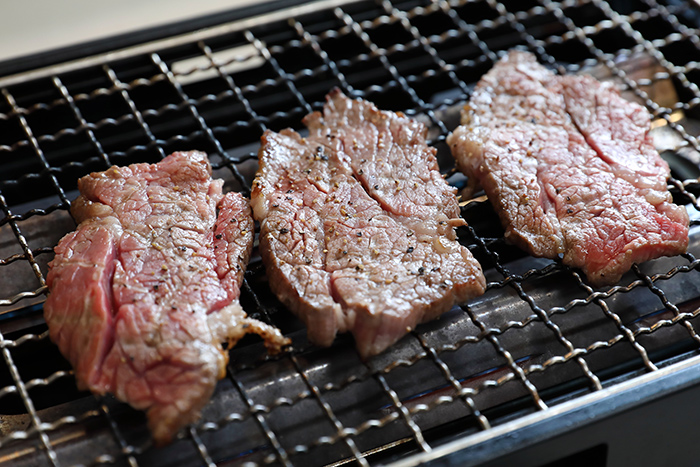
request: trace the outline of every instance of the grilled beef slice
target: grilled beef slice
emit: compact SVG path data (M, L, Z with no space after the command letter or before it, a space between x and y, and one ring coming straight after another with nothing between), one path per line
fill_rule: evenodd
M206 155L198 152L173 153L159 163L114 167L104 172L87 175L79 180L80 195L72 205L71 212L79 224L75 231L65 236L56 247L47 280L50 292L44 308L51 338L74 367L78 387L100 394L111 393L136 408L147 411L149 426L157 444L166 444L180 428L198 418L200 410L211 396L217 380L225 375L227 355L220 344L227 342L232 345L248 332L259 333L273 352L287 342L276 329L247 317L238 303L239 289L252 247L254 226L248 203L237 193L222 194L222 180L211 180L211 170Z
M688 216L685 208L673 204L666 184L671 172L653 146L649 135L650 115L642 106L622 99L612 83L602 83L589 76L557 76L539 64L533 55L525 52L511 52L496 64L478 83L468 105L462 110L462 124L447 139L459 168L469 177L474 189L481 185L501 219L507 239L535 256L554 258L562 254L564 264L583 270L592 286L615 284L633 263L684 252L688 242Z
M283 303L305 322L309 339L319 346L330 346L338 332L352 332L360 355L365 358L380 353L420 323L433 319L452 307L484 292L485 280L479 265L468 250L455 240L454 226L463 224L454 191L439 173L434 149L426 146L426 127L400 114L380 111L369 102L349 99L337 90L329 95L323 113L315 112L304 118L310 134L304 138L292 130L264 133L259 156L260 168L254 184L251 201L256 219L261 223L260 248L272 289Z

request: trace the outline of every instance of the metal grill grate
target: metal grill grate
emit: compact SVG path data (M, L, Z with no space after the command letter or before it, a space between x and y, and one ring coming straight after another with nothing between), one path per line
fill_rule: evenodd
M699 167L700 9L691 1L534 1L457 0L438 2L415 0L356 1L326 0L123 50L0 78L0 350L0 463L15 465L309 465L376 464L428 452L454 438L482 440L507 423L636 379L697 355L700 296ZM677 202L688 205L692 221L689 253L636 266L617 286L593 291L576 272L556 262L532 258L505 243L496 217L486 199L463 200L463 215L470 224L458 233L487 271L488 289L484 296L415 331L389 351L365 363L359 360L349 339L342 336L330 350L319 350L306 343L303 328L270 294L260 259L254 255L242 291L242 305L251 316L276 324L295 341L292 352L270 360L253 337L231 351L231 363L201 421L184 432L169 448L152 448L142 414L112 400L76 391L70 368L50 342L41 316L47 262L58 239L76 226L67 212L80 176L118 164L155 161L176 150L199 149L208 152L217 176L226 179L226 188L249 194L260 136L265 129L300 128L303 115L321 107L325 94L335 85L351 96L367 98L383 109L400 110L428 123L443 171L456 186L461 184L444 141L476 81L510 47L527 48L559 73L587 72L616 81L629 98L641 101L653 115L654 140L674 168L670 186Z

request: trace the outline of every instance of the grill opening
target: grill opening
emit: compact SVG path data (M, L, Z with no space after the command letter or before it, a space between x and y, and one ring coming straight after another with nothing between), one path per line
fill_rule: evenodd
M672 371L698 357L700 206L699 42L700 9L694 1L668 0L610 1L382 0L325 0L278 9L251 21L243 19L119 51L0 77L0 465L44 465L412 465L457 441L483 457L488 445L515 424L547 418L555 407L567 407ZM652 115L652 139L673 170L669 184L676 203L686 205L691 217L690 247L686 254L636 265L616 286L592 290L580 274L556 261L533 258L504 241L502 225L482 192L459 200L468 227L458 228L458 236L483 266L489 286L486 294L415 330L388 351L364 363L356 354L351 337L340 336L329 350L309 345L303 325L271 294L262 261L255 251L241 291L241 304L249 315L275 325L294 341L291 351L280 356L267 357L259 338L247 337L231 350L229 368L198 422L181 432L173 444L159 449L151 444L143 415L108 396L100 397L76 389L71 368L50 341L42 315L47 267L58 239L76 226L68 211L80 176L115 165L157 161L174 151L196 149L208 152L216 177L225 179L225 189L250 194L262 132L290 127L303 132L302 117L322 106L326 94L334 87L425 122L443 174L460 189L466 178L457 172L444 138L459 124L459 110L468 100L475 84L508 49L529 50L556 73L588 73L616 83L626 97L644 104ZM600 464L609 456L607 443L586 448L570 458Z

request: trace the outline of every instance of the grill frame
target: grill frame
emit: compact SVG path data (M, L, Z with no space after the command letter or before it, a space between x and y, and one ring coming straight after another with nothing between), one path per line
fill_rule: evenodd
M500 274L501 280L490 280L490 290L509 288L530 308L529 313L507 323L502 327L494 327L488 320L488 315L479 313L478 303L464 308L467 317L464 321L479 329L459 340L453 340L443 347L438 347L431 343L428 331L414 332L411 337L419 350L398 348L389 362L374 362L364 365L365 373L352 375L339 383L316 383L313 375L318 370L309 364L314 352L305 342L299 331L293 328L291 332L295 337L295 350L281 359L261 359L259 350L252 344L234 355L243 357L230 367L228 379L232 391L239 395L246 408L241 413L230 412L221 425L208 421L202 425L190 428L180 439L192 444L196 462L211 466L216 458L211 456L207 441L203 440L210 432L225 429L227 425L249 421L256 425L269 444L266 456L261 457L260 464L279 463L283 465L293 465L291 457L329 445L341 445L348 452L342 457L361 465L368 465L363 453L354 440L363 433L381 429L397 421L401 421L408 434L402 442L414 445L411 458L402 464L399 460L396 465L412 465L423 460L439 462L442 457L454 452L475 452L474 446L491 446L490 457L499 456L498 438L563 414L570 414L594 400L611 401L613 397L623 398L629 404L634 399L632 393L640 386L648 381L651 386L660 385L650 394L658 396L665 384L676 385L676 390L699 382L696 375L683 382L676 376L687 369L690 374L697 357L690 357L669 366L668 359L650 358L646 347L636 341L640 336L653 335L660 328L685 326L692 339L700 341L691 321L700 313L700 309L682 310L665 296L664 290L657 285L673 279L676 275L691 274L700 264L691 254L686 259L686 263L658 274L650 275L638 267L634 271L638 279L602 292L589 289L577 274L553 263L526 269L519 273L511 271L511 262L503 263L498 257L504 248L500 239L477 234L478 226L465 229L462 236L472 249L478 251L494 265L495 274ZM128 121L135 122L145 135L147 141L136 148L135 153L155 151L157 157L162 157L170 141L157 137L149 122L160 114L183 111L199 129L192 131L214 148L219 157L214 159L217 168L228 172L228 184L245 192L249 187L250 174L238 169L254 159L254 149L246 146L232 157L217 136L217 129L209 124L206 115L199 109L207 103L208 95L195 99L187 93L190 88L179 81L182 75L176 75L169 64L174 60L169 58L166 51L200 41L206 44L200 48L201 54L210 60L210 68L220 70L227 65L215 65L212 60L213 52L206 42L222 36L240 33L256 53L264 58L269 72L278 80L275 85L281 84L287 87L285 93L298 102L289 112L290 120L320 106L320 101L309 101L297 83L303 81L304 73L296 74L288 72L278 60L282 59L285 46L274 45L269 47L259 36L266 36L260 25L268 21L272 24L280 18L299 18L326 7L334 10L335 20L343 24L348 35L354 35L368 51L365 59L378 60L390 77L384 86L361 88L351 85L341 70L348 68L344 60L332 60L321 44L329 37L309 32L298 19L289 29L297 33L297 41L317 54L319 68L311 70L311 76L321 75L324 66L337 80L339 85L350 95L371 97L396 88L407 95L413 106L405 109L408 114L423 118L433 127L432 142L441 145L448 130L443 118L446 112L465 100L469 93L469 84L459 77L460 67L447 65L435 47L441 43L422 36L410 21L419 18L417 8L405 13L389 2L377 2L377 6L385 14L378 19L358 21L353 18L353 6L368 3L359 0L349 1L338 0L308 4L258 17L214 27L193 33L55 66L0 78L0 88L10 112L3 111L3 121L16 120L26 139L1 149L6 152L13 152L28 148L43 168L36 176L46 178L55 190L57 201L46 208L35 208L25 211L8 204L4 196L0 200L5 216L0 227L9 226L21 251L1 260L0 267L28 262L39 286L19 293L7 298L0 297L0 306L9 307L34 299L40 299L45 290L44 273L36 257L50 255L50 245L34 248L23 234L27 220L47 216L66 211L72 194L63 188L62 171L56 171L45 154L44 146L58 139L70 137L77 133L84 135L100 157L98 163L108 164L116 160L129 159L129 150L111 153L103 147L104 140L99 134L104 126L120 126L105 120L102 126L90 122L79 108L82 102L105 95L122 99L132 117ZM48 340L46 333L37 334L27 333L16 339L7 339L0 334L0 347L14 384L3 387L0 397L5 397L9 394L19 394L27 410L32 429L11 431L9 437L0 438L0 446L21 441L23 436L38 444L38 458L54 466L60 463L58 449L53 447L51 437L64 426L81 425L85 421L98 416L112 433L111 443L117 448L94 456L92 465L111 464L148 465L149 455L156 455L147 443L134 443L132 435L123 429L131 422L124 422L120 412L123 408L108 398L95 398L93 407L78 416L67 415L47 425L34 407L29 391L41 386L52 387L55 381L72 377L70 370L59 370L44 378L36 378L26 381L20 373L21 365L16 364L11 350L31 342ZM425 410L401 398L403 387L396 388L397 383L392 380L397 368L418 365L429 360L440 373L445 382L461 399L476 420L481 434L467 433L461 442L446 445L432 453L431 442L441 444L439 440L427 441L415 417ZM561 330L555 319L559 314L563 316L591 303L595 303L618 328L620 339L606 342L611 347L624 340L634 348L642 362L641 368L649 373L637 377L638 370L625 373L628 382L616 383L604 388L595 371L589 370L586 358L605 345L605 341L598 340L582 351ZM503 21L524 37L525 45L536 51L543 48L522 24L532 12L550 13L559 18L561 23L568 27L571 38L583 34L582 43L594 44L587 34L595 35L596 26L606 30L602 25L579 28L557 8L558 3L545 1L540 9L514 13L506 10L503 4L490 0L471 2L450 2L424 8L446 8L446 15L453 21L455 34L478 39L477 46L487 61L497 56L477 35ZM408 47L391 46L384 48L377 45L372 38L375 28L383 27L382 20L392 26L399 25L412 39L413 49L420 49L446 76L458 90L457 99L447 98L437 102L427 102L416 91L419 75L404 76L403 69L392 61ZM608 15L613 26L622 28L627 35L643 39L640 45L643 50L656 58L662 67L673 71L681 89L690 89L695 97L677 108L662 108L650 99L644 90L645 82L630 79L610 57L599 54L592 62L606 64L631 92L643 100L657 120L662 120L692 148L698 150L697 140L678 125L674 118L674 111L692 111L700 97L697 86L676 66L657 53L659 47L636 33L632 26L611 10ZM36 134L30 121L33 113L46 110L51 104L25 109L8 89L20 87L25 81L40 80L49 77L55 89L65 105L79 124L69 132L64 128L53 134ZM285 448L278 437L278 431L271 426L268 414L289 405L293 407L304 403L313 400L335 432L329 439L319 438ZM376 383L395 410L388 415L350 427L345 426L329 401L330 396L334 391L341 392L356 383L369 382ZM487 341L504 363L505 375L495 379L485 379L476 389L464 386L446 359L446 353L474 344ZM554 340L568 350L563 362L561 356L524 368L511 353L513 344L503 344L503 336L508 331L526 328L539 321L554 335ZM550 408L529 376L540 371L538 366L546 368L569 362L576 364L584 373L584 387L591 386L593 392L585 396L578 396L568 402L555 402ZM519 381L523 384L534 408L524 409L525 415L518 415L518 422L506 422L491 428L488 417L478 408L479 404L475 399L481 391L487 392L490 385L505 386L510 381ZM251 369L259 369L266 365L280 365L283 358L286 366L291 366L305 389L292 396L283 396L266 405L257 402L251 394L256 387L247 386L236 375ZM672 318L660 319L648 327L639 327L632 331L615 309L611 309L605 302L610 298L634 292L644 287L656 294L666 310L675 314ZM585 292L586 298L570 301L564 306L546 309L533 299L528 288L533 280L558 274L563 271L575 281L577 287ZM71 73L96 66L103 70L110 86L84 98L69 90ZM143 109L132 95L141 86L157 86L161 84L169 85L179 103L174 110L169 103L158 109ZM145 81L126 81L118 76L127 72L113 64L137 57L148 57L151 66L160 71L153 78ZM499 19L482 21L477 27L451 14L460 3L469 4L484 4L500 14ZM253 94L266 87L242 88L225 78L227 72L222 72L222 78L231 87L230 92L224 92L222 100L236 95L247 109L250 125L256 124L261 129L267 125L263 116L255 112L252 104L244 94ZM266 312L269 308L254 290L255 286L246 282L244 288L254 305L254 311L270 322L277 322L281 319L277 312L272 316ZM671 184L674 190L697 207L695 180L672 180ZM607 3L596 0L579 2L567 1L562 4L571 8L578 3L594 5L604 11ZM468 217L473 210L484 209L485 201L465 205L464 212ZM562 72L580 71L579 67L567 67L551 59L550 64ZM698 48L697 37L678 23L680 37L696 37L693 45ZM19 312L37 315L36 304L22 308ZM436 399L428 405L427 413L446 403ZM259 276L260 264L252 265L259 273L247 274L247 280L251 281ZM443 323L426 328L438 333ZM467 63L467 67L480 64L478 58ZM653 79L665 80L662 71ZM357 65L360 60L346 60L351 65ZM340 347L347 348L347 341L341 339ZM382 449L389 451L393 449L388 442ZM523 446L508 445L509 451ZM11 188L11 183L2 185L3 189ZM8 315L10 311L0 311L0 315ZM254 358L246 360L246 354L251 354ZM695 65L689 65L688 70L692 72ZM554 58L546 53L544 57ZM71 162L64 166L70 168ZM556 425L551 423L550 430Z
M671 433L692 433L698 410L689 403L700 393L700 360L697 355L654 372L645 374L604 389L561 404L545 412L534 413L479 434L450 442L429 453L421 453L407 459L394 462L392 467L410 467L420 465L440 466L445 465L482 466L508 465L533 466L562 466L577 462L587 465L624 466L632 463L636 465L656 465L667 463L678 465L691 465L697 456L696 449L688 448L689 436L679 436L680 440L673 440L674 436L663 437ZM654 441L655 436L663 438L664 448L653 451L634 449L643 440ZM672 420L648 419L651 404L661 405L661 409L654 412L673 414ZM613 431L613 427L620 429L618 420L623 418L624 433ZM678 413L678 407L684 407L687 413ZM608 450L614 455L612 461L608 456Z

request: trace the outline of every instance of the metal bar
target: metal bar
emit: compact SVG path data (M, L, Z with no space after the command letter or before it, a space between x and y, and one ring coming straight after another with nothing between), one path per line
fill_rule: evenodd
M686 26L679 21L675 14L672 13L666 6L659 3L655 0L643 0L646 4L660 12L662 16L674 29L682 34L684 38L689 39L696 49L700 50L700 37L698 37L697 29L692 29Z
M218 75L226 82L228 87L234 94L237 99L244 107L250 117L250 121L254 122L263 134L267 128L265 122L266 119L262 118L252 107L250 101L246 98L241 89L230 74L224 70L223 65L217 62L214 57L211 48L203 41L199 41L197 45L202 51L209 61L210 65L216 69ZM228 157L227 153L223 153L224 160L229 162L228 166L235 176L237 169L232 165L233 161ZM245 185L245 189L250 190L249 186Z
M526 294L522 287L512 276L508 270L501 262L498 254L487 247L483 240L477 236L470 226L470 231L481 247L493 260L496 268L505 278L501 285L507 284L514 288L519 297L526 302L535 313L536 317L546 325L555 335L557 341L567 349L569 355L577 355L575 359L585 375L591 382L594 390L600 390L602 386L598 377L591 372L585 360L578 353L571 342L564 337L559 327L550 319L546 312L537 305L530 296ZM527 374L515 363L511 356L498 342L494 334L488 333L487 338L496 348L499 354L504 356L517 377L521 380L534 399L538 407L546 408L535 387L527 378ZM482 323L476 320L476 316L467 308L469 315L482 332L488 331Z
M10 299L0 299L0 306L13 304L24 298L39 296L47 290L45 279L34 257L33 252L21 231L16 221L10 219L9 223L15 237L19 243L22 250L24 258L28 261L32 270L40 285L40 287L32 291L21 292ZM5 215L5 218L11 218L11 212L8 206L5 198L0 190L0 206Z
M336 8L334 12L337 18L344 22L362 41L365 45L380 61L385 68L397 81L405 92L410 96L412 101L421 109L425 111L426 115L430 118L431 122L438 127L440 131L440 135L439 139L444 139L448 131L443 122L435 116L435 114L417 94L415 90L409 85L405 77L401 75L393 64L389 60L386 53L373 43L370 37L360 24L355 21L350 15L346 13L340 8Z
M29 395L27 388L19 373L18 369L14 362L8 346L2 345L1 350L3 358L9 370L18 393L30 417L31 424L38 433L42 448L47 456L51 465L57 467L60 465L57 454L51 445L50 440L37 413L32 400ZM4 335L0 332L0 344L6 341ZM4 206L4 200L1 201Z
M546 410L548 407L541 398L536 387L527 377L524 372L515 362L511 354L501 345L493 334L486 334L487 331L486 327L484 325L469 308L468 306L463 306L463 308L475 325L486 335L486 339L493 345L499 355L500 355L506 360L507 364L513 373L524 386L532 398L536 406L540 410Z
M318 387L311 382L306 374L300 366L297 359L293 355L289 357L293 364L296 370L301 376L304 382L312 393L327 417L335 427L339 437L344 441L352 453L358 465L365 467L369 467L368 462L360 452L354 442L351 436L340 421L335 415L331 407L323 398Z
M103 149L101 144L97 139L93 131L90 127L77 106L73 98L58 76L53 76L53 84L58 88L66 102L68 103L73 113L80 123L80 128L76 131L80 131L81 127L85 132L97 151L104 161L107 167L110 167L112 164L108 156Z
M8 112L4 113L0 112L0 120L8 120L12 118L17 114L21 114L26 116L36 111L41 110L49 110L61 105L65 103L62 99L56 99L48 103L39 103L33 104L26 108L19 107L13 108ZM27 145L30 142L26 141Z
M48 330L40 334L26 334L22 336L15 340L5 340L1 345L5 347L11 348L15 348L28 341L39 341L48 338Z
M165 152L146 121L145 120L143 114L140 112L135 103L128 93L127 88L119 79L113 69L107 65L103 65L103 69L115 87L116 88L121 90L121 95L129 107L136 120L140 125L147 137L150 141L150 145L154 146L158 151L162 159L166 157Z
M65 128L58 131L54 134L45 134L37 136L36 139L38 143L51 142L56 142L65 136L78 134L80 131L95 130L99 129L107 124L117 124L132 119L132 116L129 115L121 117L119 122L112 119L108 119L92 124L86 124L86 126L74 129L72 128ZM5 145L0 146L0 151L9 152L13 152L23 147L29 146L32 144L27 140L21 140L9 146ZM32 114L28 112L22 115L29 115Z
M641 33L633 28L620 14L613 10L607 2L602 0L593 0L593 3L608 17L614 22L620 26L625 33L643 47L646 52L657 60L661 66L670 73L674 72L673 76L679 80L683 87L689 90L696 96L700 96L700 90L696 84L688 80L685 74L666 59L662 52L649 41L644 38ZM699 42L695 37L694 45L698 46Z
M450 2L442 1L444 2L439 2L441 9L449 16L452 21L459 29L467 34L470 39L481 51L489 60L491 63L495 63L498 59L498 57L494 52L490 50L487 44L478 37L478 28L474 25L472 25L461 19L454 9L453 4L455 2Z
M414 331L414 334L423 348L428 354L437 366L445 378L472 414L477 420L482 430L488 430L491 426L488 419L476 406L474 401L462 387L453 375L448 366L439 356L435 349L427 343L421 335Z
M606 302L599 298L597 298L592 301L600 307L605 315L613 321L615 325L626 339L639 354L642 359L644 365L648 370L653 371L658 370L657 366L650 360L646 349L636 340L635 335L629 328L624 325L618 314L610 310ZM573 272L579 281L579 286L585 290L589 295L593 295L593 289L584 282L577 272Z
M25 259L23 254L18 253L16 254L0 260L0 266L5 266L21 259ZM33 250L34 257L36 257L43 253L53 253L53 249L51 248L44 247Z
M695 209L700 210L700 202L697 197L686 189L687 185L693 183L698 183L694 180L692 180L683 182L673 179L669 181L671 188L676 188L695 208Z
M125 456L130 467L138 467L138 463L134 456L135 449L131 446L127 444L119 428L102 396L95 396L101 411L107 420L111 431L119 446L122 454Z
M66 207L70 206L70 201L67 199L63 190L55 176L52 172L48 162L24 115L18 114L17 117L19 122L29 141L34 152L41 162L44 167L44 170L55 189L65 208ZM15 109L18 107L14 97L12 95L6 88L2 88L2 93L11 108Z
M399 411L405 423L413 434L414 439L423 452L428 452L432 450L431 446L426 441L420 428L411 417L409 411L400 400L397 394L389 385L385 378L381 373L375 374L375 378L379 383L384 391L389 397L395 409Z
M8 299L0 299L0 306L7 306L12 305L23 299L28 298L32 298L37 297L43 294L47 291L47 287L45 285L31 291L21 292ZM0 199L4 200L0 194ZM0 312L0 315L4 314L4 312Z
M196 119L200 126L222 158L227 159L226 152L220 142L216 137L213 132L195 106L191 104L190 100L179 82L175 78L168 66L160 57L157 53L152 53L151 59L166 77L170 83L175 89L183 101L188 103L188 108L193 117ZM240 184L245 195L249 197L250 190L244 178L234 164L230 166L234 176Z
M59 209L64 209L62 205L54 204L45 209L35 208L30 210L20 215L14 214L9 215L0 220L0 227L11 221L23 221L35 215L41 215L39 216L47 215ZM35 256L45 253L52 253L53 249L50 247L38 247L32 251L36 252Z
M47 141L54 142L67 135L74 135L82 131L93 132L109 125L116 126L135 120L141 124L135 113L122 115L116 119L108 117L93 123L86 123L75 129L62 129L52 135L41 135L36 138L39 143ZM181 110L191 105L197 106L204 103L221 100L229 96L233 95L233 91L225 91L216 95L206 95L195 100L189 99L178 104L168 103L156 109L149 109L137 113L145 117L162 117L165 113ZM94 97L107 95L119 91L122 95L145 83L139 82L123 83L117 79L118 85L112 86L107 93L97 93ZM9 146L0 144L0 151L7 151L11 152L22 147L31 145L28 140L21 140ZM162 75L158 75L147 81L150 85L168 79ZM153 138L154 143L162 144L184 138L179 135L164 141ZM79 100L78 96L71 99L75 102ZM265 116L260 116L260 120L266 120ZM185 137L192 137L196 132ZM235 121L232 125L241 124ZM108 66L102 69L109 70ZM124 98L128 104L129 99Z
M448 75L453 84L460 88L463 93L467 96L471 93L464 81L458 78L454 70L454 67L450 66L441 58L436 50L411 22L406 12L398 9L392 4L390 0L382 0L381 4L386 13L393 17L397 18L406 31L410 33L414 39L419 42L424 51L430 56L435 64L444 72Z
M253 44L265 61L270 64L286 86L295 97L303 106L307 113L311 113L313 110L299 91L294 83L293 77L284 71L272 54L268 47L264 43L254 36L250 30L244 32L246 39L252 44Z
M293 467L287 452L281 445L275 434L270 428L259 408L247 394L241 383L234 376L231 371L228 371L229 378L233 383L252 415L254 415L256 421L266 438L274 450L275 455L280 463L286 467Z
M315 37L305 30L302 24L296 18L290 18L289 22L295 30L296 33L303 38L306 43L310 44L315 53L321 58L324 63L336 77L340 83L342 90L349 96L355 95L355 90L348 82L344 74L339 69L336 63L332 60L321 46L319 42Z
M215 467L216 465L213 461L200 437L194 427L190 426L189 430L189 434L192 440L195 445L196 449L205 465L208 467Z
M203 41L199 41L197 44L209 61L212 67L214 67L221 78L225 80L228 86L234 93L239 102L243 105L246 111L250 116L252 121L256 122L262 133L266 130L266 125L252 107L248 99L244 95L241 89L235 82L232 76L223 69L223 65L217 62L214 58L211 48Z
M554 333L558 342L566 348L568 354L574 354L576 350L573 345L563 334L560 328L552 321L544 310L536 304L532 298L524 291L521 285L516 281L511 281L510 284L516 291L520 298L524 300L537 315L538 317L545 325L549 329ZM576 357L577 362L581 368L585 376L590 380L592 385L595 390L599 390L603 387L598 377L592 373L583 357ZM507 278L510 274L505 267L501 267L502 272L506 272Z
M658 296L665 308L672 311L676 317L681 314L677 306L669 301L663 290L656 285L649 276L642 273L637 264L633 265L633 270L637 276L639 278L644 281L645 284L651 292ZM691 338L700 344L700 337L697 333L694 327L690 321L684 320L682 324L685 326L689 333Z

